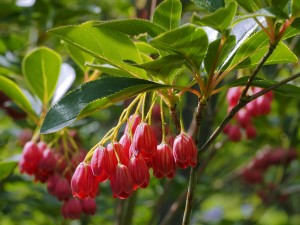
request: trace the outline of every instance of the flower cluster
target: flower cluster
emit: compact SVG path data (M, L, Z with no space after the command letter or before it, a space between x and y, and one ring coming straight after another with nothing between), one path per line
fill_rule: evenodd
M242 179L246 182L250 184L259 184L263 183L264 179L264 174L267 170L269 167L274 166L281 164L288 164L292 161L296 159L297 159L297 152L295 149L291 149L287 150L282 148L279 148L275 149L266 149L262 151L259 151L256 155L245 168L242 169L241 172Z
M169 136L159 144L152 126L142 120L138 114L132 114L129 118L122 136L118 142L117 141L110 143L106 146L98 146L94 150L91 158L90 163L85 162L81 162L77 168L71 180L73 195L82 199L95 197L98 190L98 183L109 179L113 197L123 199L129 197L137 188L145 188L149 185L150 175L149 169L152 169L155 177L160 179L164 177L173 178L175 175L177 167L183 169L189 166L195 167L197 163L197 150L194 142L191 136L186 133L182 132L174 138Z
M265 179L265 175L268 170L271 166L286 165L297 159L298 155L296 149L289 149L278 148L274 149L266 149L257 152L253 159L244 167L240 171L240 177L243 182L248 185L258 185L257 194L264 203L268 204L274 201L284 202L288 196L284 193L282 193L279 187L273 183L271 183Z
M242 139L242 135L244 132L247 139L252 139L256 137L256 130L253 124L252 119L253 118L269 114L271 110L271 104L273 97L273 92L269 92L264 95L248 103L245 107L238 111L234 118L233 123L229 124L224 128L223 132L228 136L229 140L236 142L240 141ZM236 105L237 105L243 89L242 87L233 87L228 90L226 98L229 105L228 110L230 110ZM256 87L252 87L248 90L253 94L257 93L263 89Z
M82 212L87 215L93 215L96 211L96 204L94 199L81 200L73 198L70 181L73 173L78 164L83 160L86 154L86 151L72 149L72 146L69 142L66 147L50 148L45 142L41 141L37 143L33 141L29 141L24 145L19 167L21 173L25 173L34 176L35 181L39 181L43 183L46 183L48 192L57 198L58 200L63 202L62 209L61 211L63 216L68 219L73 219L80 218Z

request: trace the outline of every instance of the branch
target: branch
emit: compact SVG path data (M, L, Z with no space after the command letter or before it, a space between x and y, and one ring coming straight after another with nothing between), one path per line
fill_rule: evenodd
M234 107L232 109L217 128L206 142L201 148L199 152L198 153L198 163L200 157L208 148L215 140L217 138L224 128L230 121L239 110L245 106L249 102L254 100L254 98L250 98L247 94L248 91L254 79L261 68L276 48L276 45L274 45L270 44L269 47L268 51L263 57L249 78L243 91L241 95L237 105ZM196 168L200 166L198 164Z
M249 78L243 91L241 95L240 100L241 100L246 97L248 91L254 79L261 68L267 60L271 55L275 49L277 45L277 43L275 44L271 44L270 42L269 46L268 51L263 57L260 61L259 63Z
M300 73L296 73L298 74L295 74L281 81L280 81L277 83L255 94L250 97L250 101L252 101L257 98L278 87L291 81L296 79L296 78L300 77Z
M182 225L186 225L190 224L190 219L191 215L192 205L194 197L194 193L196 185L197 175L197 167L195 168L191 168L189 180L188 190L186 198L186 203L184 212ZM204 113L206 108L206 102L202 102L199 98L198 104L196 118L195 116L196 123L196 127L195 125L192 135L193 139L194 138L196 146L198 144L200 125L204 117ZM198 159L197 163L199 161L199 157Z

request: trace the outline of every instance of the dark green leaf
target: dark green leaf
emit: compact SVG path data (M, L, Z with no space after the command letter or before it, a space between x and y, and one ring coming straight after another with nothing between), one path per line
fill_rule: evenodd
M262 31L260 31L245 41L237 51L234 57L229 66L229 68L240 68L253 67L257 65L263 56L268 50L269 46L268 38L266 34ZM281 42L280 42L276 48L273 53L268 59L264 65L281 63L296 62L298 58L290 51L288 47Z
M97 58L104 64L109 64L121 70L123 70L135 77L147 77L144 71L126 64L122 60L130 60L134 61L138 63L142 63L143 61L135 45L128 36L120 32L113 30L94 26L95 22L89 22L78 26L66 26L57 28L50 31L52 33L56 35L67 43L76 47L83 51L84 51Z
M88 67L85 66L86 63L92 63L94 61L94 57L79 49L73 46L74 45L65 44L65 46L69 54L76 64L80 67L83 72L84 70L84 72L88 70Z
M152 37L155 37L160 34L166 31L165 30L161 25L160 27L160 25L147 20L137 19L128 19L126 20L116 20L112 21L102 22L94 26L101 28L106 28L114 30L131 36L135 36L146 33Z
M214 12L205 16L201 18L195 15L193 16L192 21L194 23L201 26L208 26L222 33L224 31L229 27L236 13L237 5L235 2L231 2L224 8L220 8Z
M11 99L17 105L24 111L29 113L33 113L33 110L31 105L29 101L17 84L15 83L11 80L5 77L0 75L0 91L1 91Z
M300 87L290 84L283 84L283 85L278 87L273 90L274 91L280 94L286 95L286 96L298 99L300 99ZM252 84L252 86L264 88L267 88L277 83L278 82L274 81L265 80L261 78L255 78ZM242 77L231 82L226 85L228 87L244 86L246 83L249 77Z
M0 162L0 181L4 179L11 174L17 165L17 162L12 161L10 162Z
M222 7L224 7L225 3L224 4L224 0L194 0L195 3L201 7L205 9L209 12L212 12Z
M181 57L177 55L167 55L169 56L162 57L156 60L149 62L141 64L137 64L133 62L126 62L128 63L139 68L145 69L150 75L163 81L167 81L171 83L172 81L172 76L177 70L182 68L182 67L185 62L185 60Z
M82 118L95 111L106 107L144 92L168 86L141 79L120 77L104 77L97 80L84 84L79 88L69 93L50 109L46 116L40 131L45 134L57 131L72 124L77 119Z
M218 39L210 43L207 53L204 60L205 70L206 68L207 73L209 73L211 69L215 59L221 40L222 39ZM227 41L222 50L219 56L219 58L215 66L216 70L219 66L223 65L222 64L228 56L229 54L235 46L236 43L235 36L230 36Z
M179 27L181 16L182 6L180 1L178 0L166 0L157 6L157 7L154 12L153 17L153 22L163 27L167 30L170 30Z
M176 53L180 55L193 67L198 70L203 59L206 53L208 45L208 39L206 34L204 30L195 26L196 25L188 24L181 27L167 32L155 38L150 42L153 46L163 50L167 51L172 54Z
M59 55L51 49L44 47L40 47L31 52L27 55L25 57L22 63L22 70L26 81L28 85L31 89L40 99L46 105L51 98L54 92L60 71L61 63L61 59Z

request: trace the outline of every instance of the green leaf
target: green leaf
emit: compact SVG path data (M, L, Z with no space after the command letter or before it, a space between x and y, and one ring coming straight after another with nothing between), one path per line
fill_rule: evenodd
M94 26L94 22L88 22L78 26L65 26L57 28L49 31L62 39L69 44L75 46L81 50L86 52L100 60L104 64L109 64L115 67L125 71L135 77L140 77L146 78L146 74L143 70L130 66L123 62L123 60L130 60L134 61L138 63L142 63L143 61L135 45L128 36L120 32L113 30Z
M225 3L224 4L224 0L194 0L195 4L196 4L205 9L209 12L212 12L222 7L224 7Z
M285 12L280 8L275 6L276 7L272 7L262 8L252 13L249 13L238 17L234 22L235 24L239 22L240 21L244 20L248 18L256 18L261 16L262 17L266 17L284 19L288 19L289 17L287 13Z
M163 81L166 81L170 83L172 82L173 74L174 74L180 69L181 69L185 62L185 60L181 57L177 55L167 55L169 56L165 56L153 61L141 64L137 64L131 61L127 62L128 63L139 68L145 69L150 75Z
M74 45L65 44L65 46L69 54L74 61L84 73L86 71L88 70L88 67L85 66L86 63L92 63L94 61L94 57L79 49L73 46Z
M15 83L11 80L1 75L0 76L0 90L11 99L17 105L24 111L28 113L32 113L34 112L31 105L29 101L17 84Z
M193 67L197 70L199 70L202 61L206 53L208 45L208 39L206 34L204 30L195 26L196 25L188 24L181 27L167 32L153 39L150 44L157 48L167 51L171 54L176 53L182 57L187 61L189 65Z
M205 16L201 18L196 15L195 14L192 18L192 22L198 25L203 26L208 26L222 33L223 32L229 27L236 13L237 7L237 6L236 2L231 2L224 8L220 8L214 12Z
M260 9L261 7L261 3L260 1L262 0L246 0L248 1L242 0L234 0L237 1L240 6L244 8L247 12L254 12Z
M222 39L218 39L210 43L207 53L205 57L204 62L205 68L208 74L210 72L217 53L221 40ZM223 63L228 56L229 54L235 46L236 42L236 40L235 36L231 35L228 39L221 52L219 56L219 58L216 64L216 69Z
M132 77L132 75L126 71L122 70L119 69L108 64L93 64L87 63L86 66L91 68L96 69L105 73L112 76L130 77Z
M135 36L146 33L152 37L155 37L160 34L166 31L163 27L148 20L138 19L129 19L125 20L116 20L104 22L102 22L94 26L101 28L106 28L114 30L131 36Z
M9 161L11 162L0 162L0 181L4 179L10 175L13 171L17 165L18 163L14 161Z
M300 99L300 87L290 84L284 84L272 90L280 94L286 95L286 96L298 99ZM278 82L274 81L264 80L264 79L256 77L253 82L251 86L259 87L263 88L267 88L271 86L276 84ZM244 77L237 79L227 84L226 87L230 87L243 86L246 84L249 77Z
M159 53L158 49L157 49L153 47L149 44L145 42L135 42L135 44L140 52L145 53L143 54L155 55L153 54L159 55Z
M262 31L260 31L245 41L237 51L234 57L229 66L229 68L242 68L253 67L257 65L263 56L267 52L269 47L267 35ZM277 46L272 55L268 59L264 65L282 63L297 62L297 58L287 46L280 42Z
M292 16L296 17L300 17L300 1L298 0L292 0L291 6L292 10L291 9L292 13Z
M182 6L180 1L178 0L166 0L159 4L155 10L152 18L153 22L159 25L167 30L170 30L179 27L181 16Z
M61 58L57 53L50 49L45 47L40 47L26 55L22 63L22 70L26 81L28 85L31 89L40 99L46 105L51 98L54 92L60 71L61 62Z
M54 132L72 124L76 120L84 117L95 111L106 107L144 92L168 86L141 79L120 77L104 77L97 80L83 84L80 88L76 89L65 96L56 104L52 107L46 115L45 119L41 128L41 132L44 134Z

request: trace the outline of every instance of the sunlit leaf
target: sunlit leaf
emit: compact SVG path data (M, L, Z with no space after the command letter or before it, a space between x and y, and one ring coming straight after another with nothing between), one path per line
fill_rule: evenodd
M153 22L163 27L167 30L170 30L178 27L180 23L182 7L181 2L178 0L166 0L159 4L155 10L152 18Z
M72 45L68 44L65 44L65 46L69 54L74 61L80 68L84 72L88 70L88 67L85 66L86 63L92 63L94 61L94 57L87 53L77 48Z
M188 63L188 64L197 69L199 68L202 61L205 55L208 45L208 39L206 34L204 30L195 26L196 25L188 24L181 27L167 32L153 39L150 44L160 49L167 51L171 54L176 53L185 59Z
M141 64L137 64L133 62L126 62L139 68L145 69L152 76L161 80L165 81L172 82L172 78L175 71L181 68L185 62L185 60L177 55L167 55L169 56L162 57L156 60L149 62Z
M58 78L60 70L61 63L61 59L59 55L51 49L44 47L40 47L31 52L27 55L25 57L22 63L22 70L26 80L27 84L35 94L39 97L41 101L45 104L50 100L54 92Z
M257 65L263 56L267 52L269 47L269 43L267 35L262 31L260 31L245 41L237 51L234 57L229 66L233 68L240 68L253 67ZM281 42L277 46L272 55L268 59L264 65L281 63L296 62L297 58L287 46Z
M192 22L198 25L203 26L208 26L212 28L221 32L225 31L230 25L236 13L237 5L235 2L231 2L224 8L220 8L214 12L200 18L199 16L195 15L192 18Z
M32 107L29 101L17 84L15 83L11 80L5 77L0 75L0 91L1 91L6 95L17 105L24 111L30 113L34 112L33 111Z
M218 51L219 46L221 42L221 39L217 39L211 43L210 44L206 55L204 61L205 68L208 74L210 72L216 56ZM215 66L216 70L225 60L228 56L231 51L234 47L236 43L235 38L235 36L230 36L228 39L221 52L219 55L218 61L216 62Z
M147 34L152 37L155 37L160 34L166 31L165 30L162 26L161 26L148 20L136 19L129 19L125 20L118 20L108 21L102 22L94 26L101 28L106 28L114 30L131 36L135 36L146 33Z
M86 52L95 57L99 60L104 64L109 64L115 67L125 71L135 77L145 77L146 75L144 71L126 64L122 60L130 60L134 61L138 63L142 63L143 61L135 45L128 36L120 32L113 30L94 26L94 22L89 22L78 26L67 26L56 28L50 31L52 33L62 39L69 44L75 46L81 50Z

